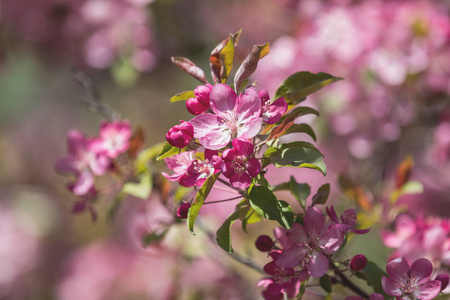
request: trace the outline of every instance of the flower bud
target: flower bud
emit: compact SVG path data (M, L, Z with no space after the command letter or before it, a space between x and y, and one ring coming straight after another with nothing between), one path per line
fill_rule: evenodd
M191 206L191 204L189 203L182 203L178 209L177 212L177 216L182 219L186 219L188 214L189 209Z
M434 279L441 282L441 291L445 289L447 286L449 282L449 276L445 274L441 274L439 275Z
M210 107L210 93L213 86L210 84L205 85L197 86L194 91L194 93L198 101L199 102L204 106L208 108Z
M180 125L176 125L170 129L166 135L166 139L168 143L175 147L182 148L184 148L190 141L193 137L194 133L194 130L192 124L188 122L183 121L182 120Z
M350 263L350 266L351 270L355 271L359 271L365 268L367 264L367 259L364 255L360 254L353 257Z
M203 113L204 112L208 109L208 107L203 105L197 98L191 98L186 101L186 107L189 112L190 113L194 115L198 115Z
M260 235L255 242L255 244L256 248L262 252L267 252L273 249L274 245L274 243L272 239L269 236L265 235Z

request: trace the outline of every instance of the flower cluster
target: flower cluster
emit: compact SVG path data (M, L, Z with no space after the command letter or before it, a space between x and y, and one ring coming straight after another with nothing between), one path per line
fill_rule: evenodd
M254 138L260 131L264 123L271 124L278 122L287 109L287 104L282 97L271 104L266 90L257 91L253 88L249 88L242 94L237 95L235 91L228 85L220 83L213 86L209 84L197 87L194 92L196 97L188 99L186 103L188 111L196 116L188 122L183 121L170 129L166 136L168 143L175 147L182 148L189 145L197 144L205 149L204 154L205 160L194 158L200 153L192 150L165 159L168 167L174 171L173 175L163 174L170 180L177 181L184 186L201 185L207 177L220 171L227 177L233 187L244 189L250 187L251 179L259 175L261 168L261 163L255 156L253 143L250 139Z
M100 126L99 137L87 137L78 130L73 130L69 131L67 138L68 155L60 159L55 166L56 171L65 175L73 175L77 178L74 182L70 182L67 187L73 194L83 198L74 207L74 212L82 211L91 200L96 198L97 191L94 186L95 176L103 175L113 168L115 159L122 153L126 152L130 145L129 141L131 137L132 132L128 121L115 121L111 122L103 121Z

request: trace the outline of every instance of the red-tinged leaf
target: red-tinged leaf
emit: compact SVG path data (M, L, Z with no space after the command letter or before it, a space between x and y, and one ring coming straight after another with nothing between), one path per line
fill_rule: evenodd
M143 130L141 126L138 126L135 131L129 142L131 143L127 152L128 154L131 158L136 158L138 154L138 153L142 148L144 144L144 134Z
M237 71L235 77L234 82L236 93L240 90L242 83L247 79L248 79L251 74L253 74L257 67L259 60L261 59L269 53L269 43L262 45L254 45L251 50L249 54L243 62Z
M351 178L347 175L341 173L338 180L341 187L345 195L349 198L357 203L364 211L368 212L373 211L373 207L370 195L368 192L359 185Z
M290 111L289 113L282 117L280 125L276 125L272 130L268 138L268 140L280 137L282 135L292 126L294 125L294 121L299 117L304 115L311 114L319 115L318 111L312 108L308 107L297 107Z
M171 59L174 64L179 68L195 78L201 82L205 84L209 83L208 82L206 78L203 70L195 65L193 62L186 58L182 57L172 57Z
M210 63L211 73L214 83L215 84L222 82L221 79L222 66L221 55L222 50L226 47L229 42L229 41L231 37L233 44L232 42L233 47L236 47L238 43L242 29L239 30L239 31L234 34L230 34L230 36L218 44L212 51L209 59ZM233 52L233 57L234 55L234 50Z
M400 189L409 179L411 175L413 167L414 167L414 161L413 157L410 155L405 158L397 168L396 173L396 189Z

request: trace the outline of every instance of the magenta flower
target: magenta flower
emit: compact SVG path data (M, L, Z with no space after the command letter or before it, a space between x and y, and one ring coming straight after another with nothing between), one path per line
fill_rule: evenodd
M211 109L215 114L206 113L196 116L190 121L194 128L194 135L205 148L216 150L224 147L232 140L240 137L249 139L254 137L260 130L262 123L262 118L260 118L261 110L261 101L257 93L254 89L247 89L245 94L238 97L232 88L225 84L217 84L211 89L210 98Z
M186 103L186 107L187 109L191 114L198 115L203 113L210 108L210 95L211 89L214 87L210 84L205 85L197 86L195 90L194 89L194 94L196 97L188 99Z
M386 269L389 277L382 276L382 282L383 290L389 295L397 297L397 299L406 300L411 299L411 295L415 299L427 300L432 299L438 295L441 290L441 281L437 280L430 281L429 279L433 268L431 263L429 260L422 258L415 261L410 268L405 258L401 257L393 260L388 263Z
M129 140L132 135L132 131L130 127L130 123L127 121L116 121L112 122L102 121L100 125L100 139L92 139L92 149L97 152L104 154L108 157L113 159L117 157L120 153L123 153L127 151L130 145Z
M326 211L327 215L329 216L332 222L336 224L337 228L344 234L348 231L350 231L357 234L364 234L370 231L370 227L369 229L357 229L351 228L356 225L356 221L357 217L356 212L354 209L348 209L342 213L341 217L339 218L336 213L333 206L332 205L329 209L327 206Z
M294 270L294 268L281 268L275 264L275 259L280 255L279 251L273 251L269 254L274 260L264 266L264 271L274 277L261 280L258 284L258 286L263 286L267 289L261 293L265 300L279 300L283 299L283 293L287 294L288 298L293 298L298 294L300 287L301 282L306 280L308 277L308 273L304 271L299 272Z
M232 141L233 149L226 149L222 155L224 162L222 166L222 171L225 177L229 178L233 187L244 189L250 186L251 181L251 177L255 177L260 173L261 165L257 159L252 157L254 148L253 144L248 140L240 138Z
M161 174L171 181L178 181L180 185L187 187L197 186L201 186L208 177L213 174L219 172L223 161L216 151L206 149L204 155L206 159L201 160L194 157L194 151L186 152L166 158L165 161L167 165L174 173L171 176L164 172Z
M93 150L93 139L86 139L82 133L76 130L72 130L68 132L67 141L69 155L62 158L55 164L56 171L62 174L74 174L77 178L76 183L70 184L73 193L78 196L86 194L94 186L94 177L92 173L96 175L101 175L105 173L110 164L110 160L103 154Z
M180 125L176 125L169 130L166 135L166 139L170 145L175 146L173 147L184 148L192 139L194 134L194 130L192 124L189 124L191 123L180 120L181 124Z
M261 117L263 117L263 121L269 124L274 124L280 121L282 115L287 111L288 105L284 98L280 98L272 103L269 101L270 97L267 90L261 90L257 92L261 100Z
M276 264L280 267L287 268L296 266L305 259L308 261L306 266L310 275L314 277L321 277L326 273L329 267L329 261L326 255L330 255L336 252L342 244L343 240L342 235L336 225L327 226L323 215L316 207L309 207L306 212L304 219L304 226L298 223L294 223L291 229L287 231L286 236L295 244L291 247L283 250L281 254L276 260Z

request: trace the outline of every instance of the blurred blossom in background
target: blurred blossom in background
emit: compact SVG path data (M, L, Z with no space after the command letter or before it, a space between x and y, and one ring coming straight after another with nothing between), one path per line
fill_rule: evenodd
M191 236L183 222L168 229L166 225L174 222L175 212L156 191L147 201L128 197L113 223L107 221L106 208L114 201L108 197L96 205L100 218L94 223L88 214L71 215L72 205L77 199L64 188L65 179L55 173L53 164L66 153L65 136L70 129L77 129L87 136L94 136L103 117L89 112L85 105L86 91L74 82L71 70L80 68L92 78L105 101L124 118L144 128L146 146L164 141L165 134L171 126L190 117L183 103L169 103L169 98L181 91L193 89L198 83L170 64L170 56L185 56L207 71L210 50L230 33L243 28L243 37L236 53L236 66L245 57L252 44L270 43L271 53L262 59L252 79L272 96L284 78L297 71L326 72L345 79L307 99L308 104L319 109L321 118L307 120L316 130L319 140L318 147L325 155L329 173L325 178L304 170L279 173L275 168L268 171L275 184L293 177L311 183L313 191L324 182L330 182L338 200L337 173L347 172L370 191L374 202L383 200L382 188L402 159L411 153L415 160L413 178L423 183L423 193L401 198L399 204L409 204L409 214L398 217L391 230L382 232L383 242L390 248L384 258L403 255L413 262L418 256L399 244L407 243L425 252L437 269L440 260L449 260L450 168L450 9L448 1L252 0L248 1L168 0L8 0L1 3L0 14L0 299L256 299L262 291L255 286L261 275L234 263L203 234ZM252 245L259 233L249 225L249 234L233 233L238 250L260 262L267 258ZM201 220L215 230L232 210L236 202L205 207ZM163 242L146 247L142 244L143 235L165 233ZM211 201L228 197L224 191L211 197ZM431 248L442 238L446 243L439 249ZM269 233L274 225L267 222L261 226Z

